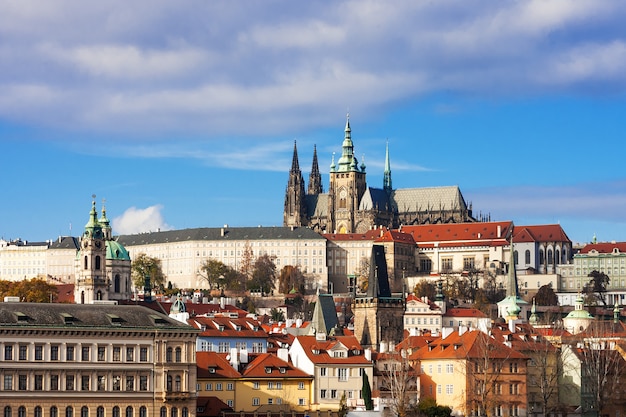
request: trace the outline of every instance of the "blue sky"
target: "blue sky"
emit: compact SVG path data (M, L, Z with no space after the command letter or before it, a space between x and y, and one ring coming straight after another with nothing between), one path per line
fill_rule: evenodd
M346 114L350 115L355 154L365 161L369 186L381 187L385 145L388 139L394 188L458 185L476 214L489 214L492 220L513 220L517 225L560 223L574 242L626 240L626 173L625 168L626 80L626 3L619 1L451 1L423 2L343 1L323 2L263 1L114 1L102 3L64 0L42 2L25 0L0 2L0 230L0 238L39 241L82 232L94 193L100 207L103 198L116 233L132 233L160 229L198 227L280 225L294 139L298 145L301 166L307 178L315 144L326 189L332 152L340 153Z

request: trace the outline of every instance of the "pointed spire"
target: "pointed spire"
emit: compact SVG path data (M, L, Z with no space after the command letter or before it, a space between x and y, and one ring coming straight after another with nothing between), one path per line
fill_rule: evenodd
M344 132L344 140L342 146L342 154L338 162L338 172L345 172L354 171L358 169L358 162L354 155L354 147L353 143L351 139L351 130L349 120L349 113L347 116L346 124Z
M536 313L536 303L535 298L533 298L533 302L531 310L531 315L529 319L529 323L532 325L537 325L538 323L538 317Z
M513 231L511 231L510 244L510 260L508 277L507 290L507 297L512 297L519 298L519 293L517 283L516 271L515 262L513 236Z
M299 165L296 142L294 139L294 147L292 161L291 172L299 171L300 170Z
M102 203L101 216L99 220L98 221L102 227L106 241L111 239L111 229L110 222L106 215L105 199L103 199Z
M390 169L389 146L388 139L386 145L386 150L385 165L384 172L383 189L388 192L388 193L392 191L391 169Z
M310 175L309 180L308 189L307 193L310 195L317 195L323 193L323 188L322 184L321 175L319 169L316 147L314 144L314 150L312 166Z

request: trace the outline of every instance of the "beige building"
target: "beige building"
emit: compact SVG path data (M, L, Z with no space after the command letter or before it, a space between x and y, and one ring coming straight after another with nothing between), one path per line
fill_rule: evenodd
M278 271L287 265L298 265L307 279L310 289L325 287L327 274L326 263L326 239L317 233L307 228L289 227L231 227L225 226L221 228L201 228L154 232L134 235L122 235L117 238L117 242L121 244L130 252L131 258L141 252L161 260L163 272L169 281L178 288L208 288L208 284L199 273L200 266L205 260L216 259L239 270L247 245L251 248L254 258L265 254L275 257L274 261Z
M142 306L16 303L0 303L0 402L3 406L3 416L34 416L38 417L83 416L194 417L196 412L196 369L195 346L196 330Z
M0 240L0 280L19 281L39 277L44 277L47 273L47 250L50 242L31 242L19 239L11 241ZM73 268L73 263L69 265Z

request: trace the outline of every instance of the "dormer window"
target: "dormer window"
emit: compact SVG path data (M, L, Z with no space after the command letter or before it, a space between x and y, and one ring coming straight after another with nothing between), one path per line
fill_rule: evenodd
M270 374L271 374L272 370L272 368L270 367L265 367L265 373Z
M286 368L284 367L280 367L279 369L282 374L286 373Z
M224 331L225 328L224 325L219 325L218 327L219 331Z
M320 354L320 350L316 348L313 348L312 350L313 354L317 355Z
M355 348L352 351L353 355L355 355L356 356L360 354L360 350Z
M216 368L214 367L210 367L208 368L209 372L209 373L213 374L216 373Z

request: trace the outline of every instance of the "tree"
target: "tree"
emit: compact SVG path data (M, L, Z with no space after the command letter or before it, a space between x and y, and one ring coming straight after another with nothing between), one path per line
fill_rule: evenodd
M224 280L228 268L224 263L216 259L207 259L200 264L199 270L199 274L209 285L210 289L219 289L219 287Z
M369 378L367 372L363 372L362 375L363 384L362 385L362 395L364 402L366 410L373 410L374 408L372 397L371 387L369 382Z
M240 267L239 272L240 272L244 291L248 290L248 282L252 279L254 268L254 261L253 252L249 241L246 241L240 263Z
M362 257L356 270L355 271L357 282L358 290L363 293L367 292L369 284L370 266L370 259L367 257Z
M544 306L553 306L558 305L558 298L552 287L552 283L545 285L541 286L535 296L535 301L537 305Z
M264 294L269 294L275 288L276 272L276 266L274 262L275 257L265 254L257 258L253 266L253 274L252 279L249 284L250 289L258 290Z
M436 400L431 397L426 397L419 402L418 407L418 411L424 415L428 417L451 417L452 410L450 407L446 406L437 405Z
M389 404L392 415L400 417L406 417L411 409L411 401L409 394L414 393L417 398L417 374L411 366L407 358L406 351L403 350L399 352L394 351L379 355L379 360L377 367L382 376L380 389L381 393L386 392L388 393Z
M595 297L595 299L600 301L606 308L607 304L606 297L607 288L610 282L610 277L603 272L601 272L594 270L587 276L591 278L589 282L585 286L583 290L586 295Z
M270 312L271 319L275 322L284 322L285 320L285 316L283 311L279 309L275 308L272 308Z
M413 290L414 294L419 298L426 297L431 300L434 300L436 295L436 285L432 282L425 279L421 279L415 286Z
M46 280L39 278L35 278L16 282L4 280L0 281L0 297L11 296L19 297L21 301L27 302L46 303L54 301L58 295L58 288L53 284L48 283Z
M304 276L298 267L290 265L286 265L281 269L279 277L279 286L278 291L283 294L287 294L293 289L297 289L300 293L304 293Z
M344 392L340 400L338 412L337 413L338 417L345 417L348 413L348 409L346 396L345 392Z
M144 253L140 253L132 260L131 267L131 275L134 287L136 288L143 288L145 283L145 278L149 275L151 284L153 288L159 288L163 286L165 282L165 276L162 271L161 260L155 257L151 257Z

